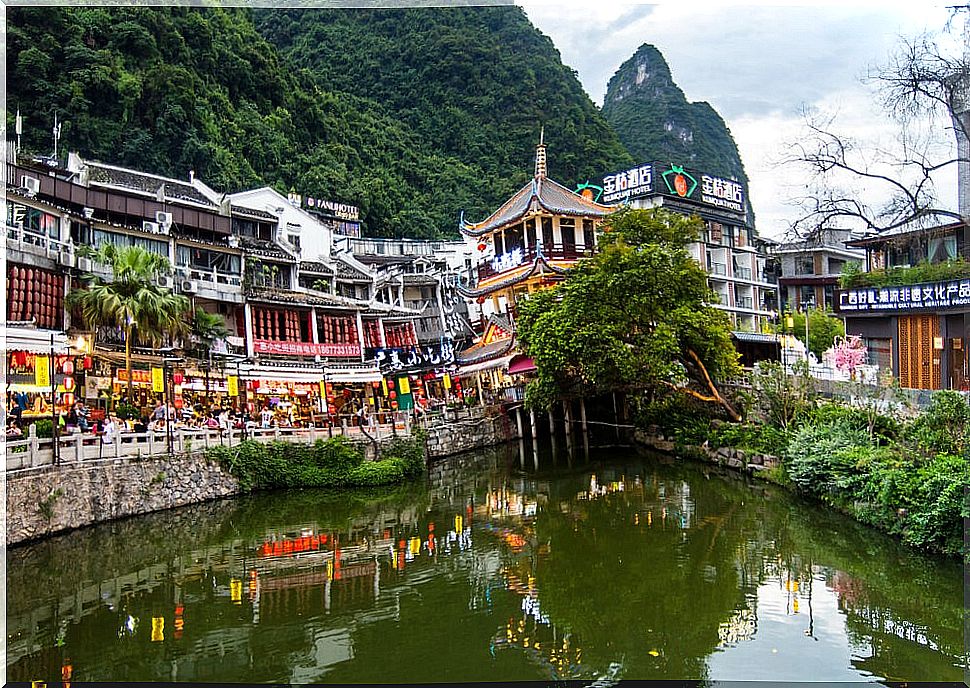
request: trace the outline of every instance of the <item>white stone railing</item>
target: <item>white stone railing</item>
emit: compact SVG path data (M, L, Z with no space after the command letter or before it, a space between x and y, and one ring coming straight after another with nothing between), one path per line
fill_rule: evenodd
M410 436L412 424L408 414L398 413L394 423L364 425L364 430L345 419L337 426L312 428L257 428L239 429L173 428L170 434L164 431L123 432L107 443L101 434L73 432L59 435L57 443L60 464L76 464L109 460L130 459L177 454L219 446L236 446L245 439L267 442L278 440L292 442L312 443L318 440L340 435L360 441L385 440L395 435ZM32 435L21 439L6 439L6 473L54 466L53 438L40 438Z

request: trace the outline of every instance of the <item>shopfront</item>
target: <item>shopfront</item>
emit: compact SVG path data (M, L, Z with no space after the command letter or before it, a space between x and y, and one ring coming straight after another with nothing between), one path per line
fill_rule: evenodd
M4 330L7 352L6 402L8 414L19 415L24 428L34 421L52 418L52 414L67 414L79 396L79 390L84 381L85 365L90 365L90 359L83 355L76 355L67 338L63 333L26 327L8 327Z
M871 364L873 355L879 355L882 362L889 363L903 388L935 390L940 389L970 390L970 372L967 352L970 333L970 280L952 280L945 282L871 288L845 289L836 292L836 312L846 318L846 333L861 336L869 349Z

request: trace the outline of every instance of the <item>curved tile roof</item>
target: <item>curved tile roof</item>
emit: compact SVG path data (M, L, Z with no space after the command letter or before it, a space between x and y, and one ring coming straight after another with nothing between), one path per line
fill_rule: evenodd
M616 207L603 205L590 201L552 180L544 177L535 177L511 197L498 209L482 222L476 223L465 222L463 212L458 226L463 234L476 237L513 222L525 216L535 204L553 214L603 218L615 211Z

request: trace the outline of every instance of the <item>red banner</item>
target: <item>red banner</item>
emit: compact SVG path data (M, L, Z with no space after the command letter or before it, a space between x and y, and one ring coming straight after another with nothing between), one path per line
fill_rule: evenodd
M319 344L304 342L295 342L264 340L254 340L254 352L260 353L284 355L342 357L358 357L362 354L359 344L341 344L323 343Z

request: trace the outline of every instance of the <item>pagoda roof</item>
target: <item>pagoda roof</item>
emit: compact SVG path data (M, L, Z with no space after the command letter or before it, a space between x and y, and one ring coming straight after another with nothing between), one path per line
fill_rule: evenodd
M486 219L478 223L465 222L463 212L458 226L462 233L469 236L478 237L523 218L527 213L544 210L553 214L601 218L615 211L615 207L600 204L589 200L558 183L542 176L537 176L524 186Z
M507 288L526 280L540 271L540 267L559 275L565 275L571 269L554 265L542 252L540 246L533 260L526 270L519 272L514 272L508 277L504 279L483 287L471 287L457 286L458 293L467 298L475 298L488 295Z

